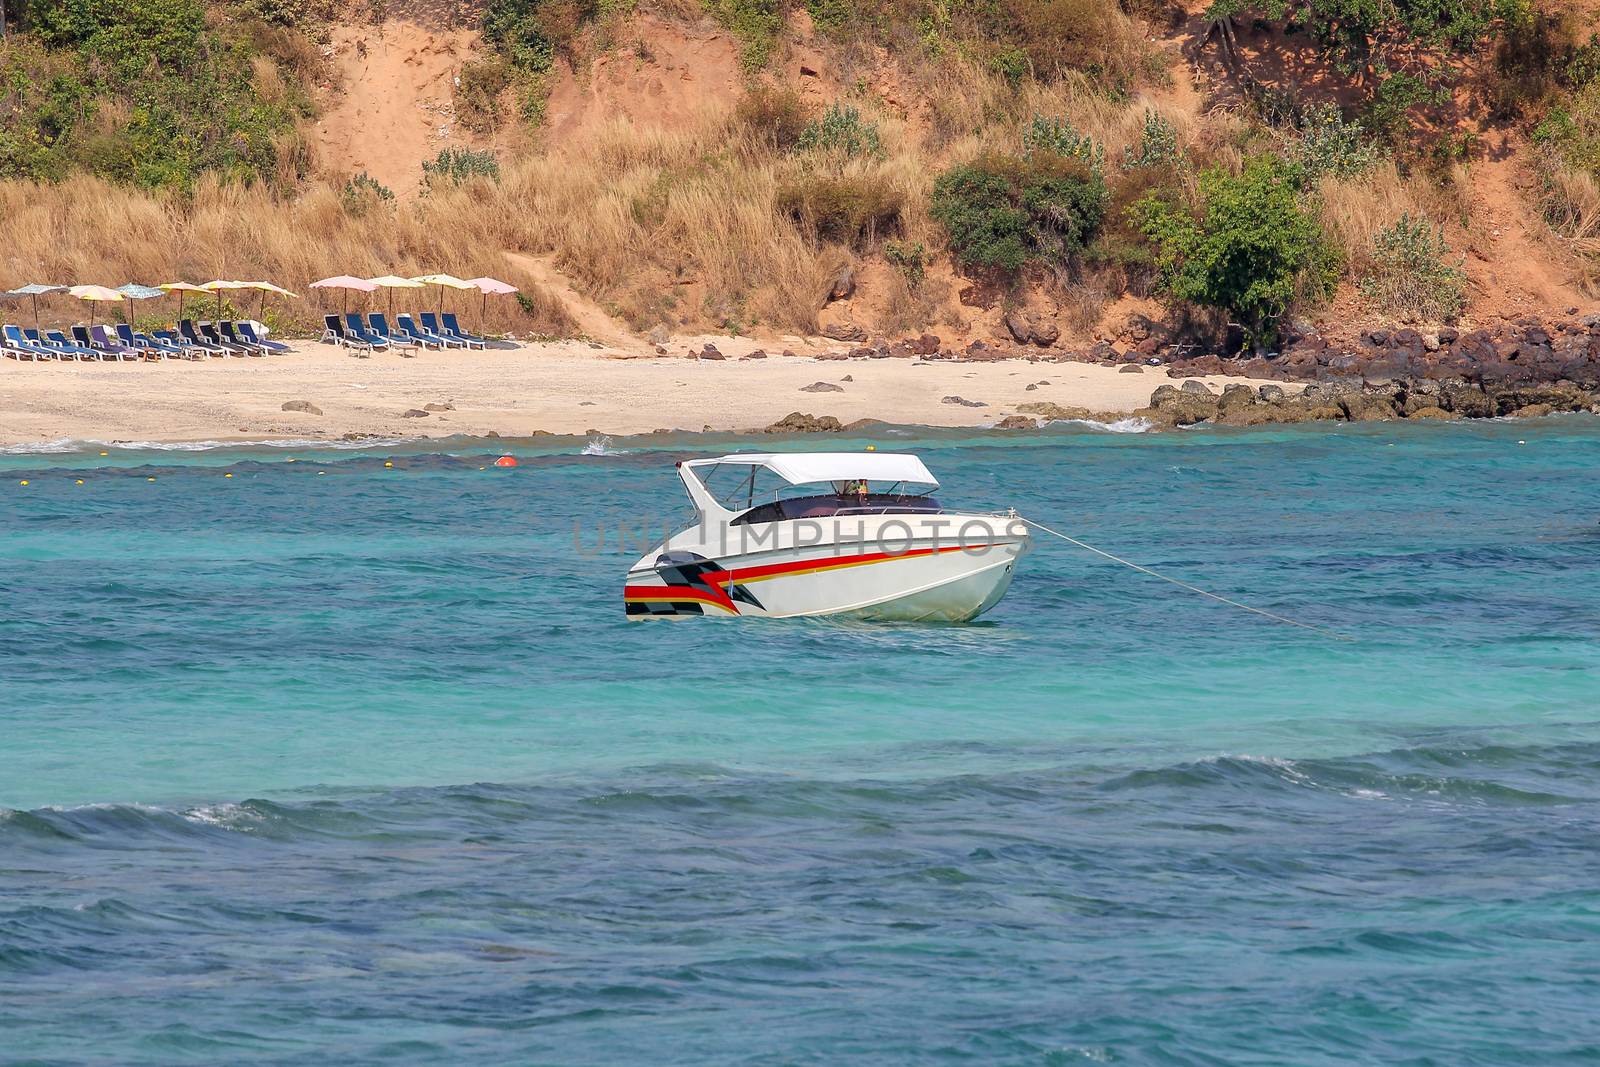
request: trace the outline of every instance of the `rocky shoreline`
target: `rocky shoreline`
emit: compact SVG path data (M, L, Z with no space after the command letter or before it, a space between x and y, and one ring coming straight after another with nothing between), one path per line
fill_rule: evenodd
M959 351L949 350L933 335L824 354L822 359L907 358L966 361L1023 359L1034 362L1083 362L1117 366L1128 373L1162 373L1183 382L1158 386L1145 407L1131 413L1097 411L1043 402L1022 404L995 424L997 429L1031 429L1049 421L1142 419L1158 430L1203 423L1241 427L1325 420L1366 421L1401 419L1446 420L1588 412L1600 414L1600 313L1578 316L1573 308L1571 316L1554 322L1525 318L1476 329L1375 329L1362 332L1352 341L1334 341L1307 326L1293 331L1282 352L1226 356L1159 339L1147 331L1077 350L1054 350L1056 336L1035 334L1024 321L1008 322L1016 348L979 341ZM758 432L809 432L849 429L831 418L794 414ZM1196 378L1213 374L1275 380L1285 385L1229 385L1218 395Z

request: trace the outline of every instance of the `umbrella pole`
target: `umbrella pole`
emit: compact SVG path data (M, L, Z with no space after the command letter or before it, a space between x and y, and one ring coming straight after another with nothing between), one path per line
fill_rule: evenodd
M36 292L32 297L33 310L35 322L35 332L39 331L40 327L40 322L38 310L38 295Z

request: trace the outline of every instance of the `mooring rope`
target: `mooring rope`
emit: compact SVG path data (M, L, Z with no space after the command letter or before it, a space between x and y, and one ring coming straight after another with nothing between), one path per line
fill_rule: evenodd
M1288 618L1260 608L1245 604L1160 573L1152 569L1122 558L1023 516L1018 516L1023 522L1043 532L1119 564L1213 600L1284 624L1312 631L1338 641L1350 641L1354 639L1323 627Z

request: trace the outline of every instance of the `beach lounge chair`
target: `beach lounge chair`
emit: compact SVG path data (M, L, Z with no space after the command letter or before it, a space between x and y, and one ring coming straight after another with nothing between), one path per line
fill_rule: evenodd
M286 344L258 336L251 322L246 320L233 324L235 330L245 341L259 346L269 353L291 351L291 347Z
M52 349L59 353L59 358L80 360L100 358L100 353L88 347L79 345L70 340L63 332L55 330L45 332L42 341L29 333L31 339Z
M345 336L374 350L389 347L389 342L386 338L369 331L358 313L346 313L345 318Z
M183 358L194 360L206 360L212 353L202 348L189 342L175 330L157 330L151 335L154 340L167 344L177 351Z
M441 325L437 316L433 313L423 312L421 318L423 329L438 336L448 342L471 348L485 348L485 343L482 339L466 336Z
M456 344L420 328L412 317L408 314L397 315L396 326L402 334L416 341L425 347L440 349Z
M121 351L113 352L102 348L95 344L87 326L79 324L70 327L72 340L79 346L90 350L93 354L93 358L103 361L108 360L121 361L123 353Z
M154 361L166 359L166 353L147 343L139 340L130 328L125 337L118 326L113 326L111 331L98 325L91 328L91 337L98 343L102 341L109 345L116 345L133 351L137 357Z
M199 350L210 356L225 356L231 353L226 347L214 343L202 337L196 330L193 320L179 320L177 334L183 343L194 346Z
M446 331L470 343L486 345L488 339L471 334L460 328L455 313L445 312L440 317Z
M187 356L178 347L167 342L136 331L127 323L116 324L116 331L118 338L124 345L141 350L157 359Z
M235 324L231 321L219 321L215 324L223 341L242 348L254 355L265 355L268 351L266 347L260 343L248 340L238 333Z
M221 347L232 355L261 355L262 353L230 341L223 337L216 324L209 321L202 321L197 324L200 335L211 344Z
M392 345L398 347L407 347L418 349L423 347L421 342L404 334L390 329L383 313L373 312L368 315L368 321L370 325L370 332L387 341Z
M117 361L136 361L141 358L142 353L111 339L110 335L103 326L96 324L87 330L86 334L90 346L102 354L102 358L111 358ZM79 327L74 327L74 337L78 336Z
M0 332L2 336L6 354L19 361L24 358L34 361L61 358L61 354L45 346L33 343L24 336L20 328L14 325L6 324Z

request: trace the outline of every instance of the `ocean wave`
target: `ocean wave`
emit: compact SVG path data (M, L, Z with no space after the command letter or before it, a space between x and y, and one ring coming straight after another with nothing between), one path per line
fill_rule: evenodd
M620 456L630 454L629 450L617 449L612 448L612 437L605 435L601 435L590 440L582 449L579 454L585 456Z
M1148 432L1154 427L1149 420L1139 417L1126 417L1108 422L1090 419L1074 419L1054 420L1048 425L1079 425L1104 432L1122 434L1136 434Z

